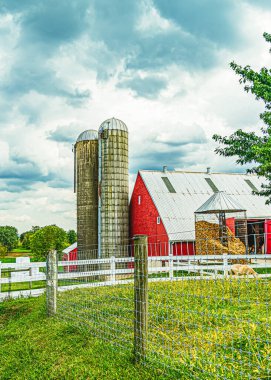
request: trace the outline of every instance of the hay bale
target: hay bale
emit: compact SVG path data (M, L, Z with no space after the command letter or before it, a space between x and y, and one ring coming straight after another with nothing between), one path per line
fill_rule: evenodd
M195 223L196 241L196 255L214 255L231 254L242 255L246 253L246 248L240 239L236 238L230 229L226 226L227 236L227 244L225 247L221 242L219 235L219 225L205 221L199 221Z

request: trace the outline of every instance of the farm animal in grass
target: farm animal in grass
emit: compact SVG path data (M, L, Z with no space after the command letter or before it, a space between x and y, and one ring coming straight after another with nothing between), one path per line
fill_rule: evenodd
M254 277L258 277L258 275L250 266L241 264L233 264L230 270L230 274L237 275L253 275Z

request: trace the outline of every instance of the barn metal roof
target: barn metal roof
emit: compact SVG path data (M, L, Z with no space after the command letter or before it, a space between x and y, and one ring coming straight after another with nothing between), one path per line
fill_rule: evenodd
M77 143L81 141L96 140L98 139L98 132L95 130L90 129L81 133L78 137L76 141Z
M74 243L68 247L63 250L62 253L67 254L68 254L72 251L77 248L77 242Z
M233 213L237 212L246 211L246 209L242 206L232 197L225 192L223 191L219 191L215 193L204 203L204 204L195 211L195 213L207 214L221 212L221 211L225 211L227 213Z
M161 171L140 171L141 176L156 206L171 241L190 240L194 240L194 212L206 202L215 192L211 185L213 184L220 191L224 191L229 195L245 209L246 209L248 218L271 219L271 207L265 204L266 198L258 196L252 194L252 187L245 181L249 180L260 191L262 180L253 175L243 174L215 173L169 171L165 172ZM163 177L169 180L175 192L170 191Z
M105 130L121 130L127 132L128 132L128 129L125 123L122 121L113 117L104 121L100 126L99 129L99 133L101 133Z

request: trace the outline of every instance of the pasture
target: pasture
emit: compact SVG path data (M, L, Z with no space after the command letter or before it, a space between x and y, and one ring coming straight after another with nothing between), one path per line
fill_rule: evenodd
M133 365L134 313L134 295L133 280L125 274L111 278L110 286L105 286L94 278L88 284L89 278L79 277L83 272L73 273L70 279L59 278L59 285L70 285L77 284L83 287L59 292L57 299L57 318L46 318L45 301L44 297L33 299L22 299L0 303L0 340L2 357L0 361L0 379L23 378L30 373L27 378L32 379L46 378L51 379L65 378L90 379L219 379L269 379L271 375L270 363L271 313L270 277L247 278L243 277L224 277L196 276L190 277L177 266L171 281L166 277L167 273L153 273L149 275L147 355L140 366ZM269 273L269 268L257 268L258 272ZM31 287L43 285L41 280L38 284L31 283ZM58 271L66 276L61 265ZM4 294L8 284L2 284ZM171 270L165 267L165 271ZM89 276L89 272L83 274Z
M193 281L187 280L172 282L155 282L149 284L149 302L148 315L149 319L147 347L148 351L145 364L163 374L163 378L176 379L267 379L271 377L270 360L271 346L270 281L266 279L231 279L226 279ZM133 337L133 288L129 285L119 285L115 287L103 287L92 289L79 289L59 294L58 301L58 317L68 321L74 325L83 326L89 330L90 335L94 336L112 346L116 347L116 353L132 353Z
M48 379L53 380L65 379L70 380L99 380L104 379L109 380L124 379L139 380L143 379L151 380L163 378L149 373L146 368L132 365L131 355L126 353L118 355L110 345L106 345L91 335L87 329L80 329L56 319L46 317L45 302L45 297L11 300L0 303L0 344L1 348L0 363L0 380L19 380L23 379L32 380Z

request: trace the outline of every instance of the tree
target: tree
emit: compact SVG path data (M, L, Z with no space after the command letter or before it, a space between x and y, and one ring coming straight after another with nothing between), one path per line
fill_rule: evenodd
M20 235L20 241L22 245L22 247L26 249L30 249L31 242L31 238L34 234L34 233L40 229L40 227L38 226L32 226L32 229L28 231L24 232Z
M27 231L20 235L20 239L22 247L25 249L30 249L30 240L34 233L30 232L32 231Z
M251 168L246 171L249 173L253 173L266 179L266 184L262 185L261 190L252 192L256 194L267 197L267 204L271 204L271 70L264 67L258 72L252 70L250 66L242 67L231 61L230 66L240 77L239 83L244 84L245 91L253 94L257 100L263 100L265 107L265 111L259 115L264 125L259 132L246 132L240 129L228 137L223 137L219 135L214 135L213 139L224 147L215 148L215 152L226 157L238 156L236 163L241 165L252 164ZM271 43L271 34L264 33L264 37L267 42Z
M10 251L14 248L16 248L18 243L18 232L16 228L11 226L0 226L0 244L5 247L6 247L7 250Z
M67 233L68 241L70 245L76 242L77 240L77 235L75 231L76 230L68 230Z
M0 259L1 257L5 257L5 256L7 253L7 248L1 244L0 245Z
M46 226L36 231L33 235L30 241L30 246L34 256L37 259L46 259L47 254L51 250L56 250L60 253L65 248L69 245L66 232L60 227L53 225L49 225L51 226Z

